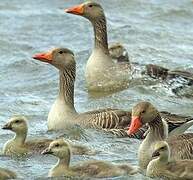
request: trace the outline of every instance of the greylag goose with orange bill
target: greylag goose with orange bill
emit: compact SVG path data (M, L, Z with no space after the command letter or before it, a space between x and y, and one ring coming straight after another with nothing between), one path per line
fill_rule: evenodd
M193 157L193 133L186 134L182 134L188 128L193 125L193 119L189 119L191 120L174 130L175 131L176 129L176 134L168 138L168 126L166 121L161 116L157 109L150 103L148 102L141 102L132 108L132 118L130 127L128 133L129 135L137 132L143 125L148 124L149 127L148 132L145 138L142 143L141 143L139 148L138 155L139 165L142 170L145 170L152 157L151 156L153 152L153 148L155 143L158 141L166 140L168 143L171 149L171 158L176 160L177 159L192 159ZM175 135L177 134L181 134L182 135Z
M98 178L103 177L101 178L118 176L131 174L132 175L138 172L138 169L133 167L132 166L128 164L118 165L113 164L103 161L95 160L83 162L73 166L70 166L70 163L71 153L69 145L64 140L60 139L61 140L56 140L51 143L49 147L42 152L42 154L50 154L55 156L59 159L57 164L49 171L49 177L65 176L69 176L71 177L75 176L80 178L81 177L87 177Z
M117 109L101 109L80 114L76 110L74 106L74 87L76 72L76 64L73 52L68 49L64 48L59 48L53 50L46 53L41 53L34 56L33 58L41 61L49 63L58 69L60 78L59 86L59 92L58 96L49 113L48 118L48 129L51 130L65 129L69 126L74 124L78 124L85 127L90 127L102 129L123 129L127 127L130 122L130 112L125 111ZM126 133L126 128L125 131Z
M109 53L108 42L107 31L105 14L101 5L95 2L89 1L65 10L66 12L82 16L88 19L92 24L94 29L95 39L95 43L94 48L90 57L87 63L86 68L85 75L88 88L91 91L115 91L127 88L129 83L129 76L130 68L129 61L125 60L128 56L125 49L121 46L116 45L111 47ZM118 58L118 62L114 62L112 58L116 57ZM117 63L121 61L123 63Z
M147 167L147 170L146 175L153 178L159 177L161 178L177 180L192 180L193 178L193 160L184 160L170 161L170 148L167 142L163 141L159 141L155 144L154 149L152 156L153 159L150 162Z
M132 78L130 78L135 70L131 70L131 65L129 61L128 54L126 50L123 46L118 43L113 45L108 48L108 42L106 20L104 10L100 4L92 1L87 1L79 5L74 6L65 10L68 14L69 13L81 16L89 20L93 26L95 39L95 44L90 57L87 62L85 73L86 80L89 91L118 91L127 88ZM171 90L176 94L181 94L181 89L186 86L193 85L193 74L185 71L171 70L156 65L148 64L142 74L146 74L154 78L160 78L166 81L169 85L172 85ZM140 70L144 67L140 66ZM182 77L183 81L179 81ZM116 59L116 62L113 60Z
M16 172L15 174L14 172L4 168L0 168L0 180L14 179L17 178Z
M88 127L102 129L112 133L118 136L128 136L127 133L128 125L130 124L131 116L131 112L118 109L110 109L110 108L91 111L84 113L79 114L76 110L74 104L74 87L76 72L76 64L73 52L68 49L64 48L58 48L51 51L44 53L37 54L32 58L51 64L59 70L59 93L49 113L48 118L48 129L51 130L66 129L70 125L78 124L84 127ZM179 116L165 112L164 111L161 115L166 118L169 125L169 132L174 130L189 121L189 118ZM140 138L139 139L143 138L143 135L147 128L148 127L142 127L138 132L128 137ZM175 122L177 118L178 122Z
M35 139L26 141L27 133L28 129L27 122L26 118L22 116L15 116L11 118L8 123L3 126L3 129L8 130L10 130L16 133L15 137L12 139L6 142L3 149L3 154L8 155L25 155L31 153L39 153L44 149L49 146L50 142L54 141L51 139ZM86 154L90 155L95 154L95 152L81 145L75 145L71 143L70 144L72 151L73 154Z

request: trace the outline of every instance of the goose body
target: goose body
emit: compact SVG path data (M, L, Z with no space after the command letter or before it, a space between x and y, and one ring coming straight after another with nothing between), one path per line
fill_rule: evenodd
M94 49L94 50L89 59L86 66L86 70L85 75L87 83L87 85L90 91L113 91L117 89L124 89L128 87L129 79L129 73L127 72L127 68L125 69L121 69L121 65L119 65L115 66L112 60L109 56L110 55L103 54L103 52L99 49ZM105 63L103 62L104 60L105 58ZM127 67L127 65L124 66ZM116 73L116 78L115 76Z
M149 129L147 135L141 144L138 151L138 155L139 165L142 170L146 170L148 163L150 162L153 149L154 145L158 141L166 140L168 143L171 149L171 158L175 160L180 159L192 159L193 157L193 153L192 149L193 143L193 133L178 135L172 135L174 136L168 138L168 129L166 121L162 119L159 112L158 111L151 103L147 102L141 102L132 108L132 119L130 128L128 133L130 134L134 133L142 126L147 123L149 127ZM193 120L189 121L187 126L183 126L184 129L180 129L183 131L178 131L179 133L183 133L186 129L192 125L193 125Z
M83 113L78 113L75 108L74 103L74 85L76 73L76 63L74 58L74 54L69 49L63 48L58 48L51 51L44 53L36 54L33 58L50 64L57 68L59 71L60 80L59 85L59 92L56 100L49 113L48 118L48 130L54 130L65 129L70 126L76 124L80 125L84 127L102 129L106 131L114 134L120 137L128 136L127 131L128 126L131 121L131 112L118 109L107 108L105 109L100 109ZM162 112L161 115L165 118L169 125L169 132L173 132L176 128L180 128L184 124L185 124L191 120L187 117L179 116L166 112ZM139 131L134 134L129 136L135 138L142 139L144 133L147 129L147 127L142 127Z
M125 50L122 46L118 46L118 44L112 46L108 49L108 42L106 22L105 14L101 5L95 2L88 1L84 3L65 10L66 12L82 16L88 19L92 23L94 31L95 37L95 44L90 57L87 62L85 73L86 80L89 91L114 91L124 89L128 87L129 81L129 74L130 66L128 65L128 61L124 61L129 58L123 52L123 56L118 54L124 49ZM115 57L117 58L117 62L113 61ZM122 62L120 66L119 62ZM124 62L125 66L122 66Z
M69 127L75 123L76 122L73 122L78 116L78 113L72 108L67 105L66 104L60 97L61 96L58 96L51 108L49 113L48 116L48 130L52 130L65 129ZM71 121L72 119L73 121Z
M3 154L8 155L25 155L29 153L30 152L41 152L44 148L49 146L49 143L53 140L45 139L29 141L26 142L27 132L28 131L27 122L26 118L22 116L13 116L8 122L8 123L4 125L2 129L9 130L10 130L16 133L15 134L14 138L6 142L3 148Z
M134 174L138 172L137 168L135 168L129 165L117 165L113 164L103 161L99 161L95 160L83 162L73 166L70 166L70 158L71 154L69 146L64 140L60 139L59 140L53 141L48 148L43 151L42 154L51 154L55 156L59 159L57 164L49 171L49 177L66 176L86 177L90 177L94 178L101 177L105 178L106 177L120 176L123 175Z
M78 114L74 106L74 85L76 73L76 64L74 58L74 54L70 50L63 48L59 48L46 53L37 54L32 58L45 62L47 62L56 67L59 71L60 78L59 93L57 98L49 113L48 118L48 129L53 130L64 129L71 125L78 124L82 126L87 127L103 129L122 129L128 126L130 119L127 117L130 117L130 112L122 110L116 109L110 109L110 108L91 111Z
M41 153L43 149L44 149L49 146L49 144L54 140L50 139L37 139L27 140L26 142L27 132L28 130L26 118L22 116L15 116L11 118L8 123L3 126L3 130L4 129L10 130L16 133L15 137L12 139L6 142L3 148L3 154L8 155L26 155L32 153ZM72 151L73 154L86 154L91 155L89 154L94 154L95 152L91 150L84 146L80 145L75 145L71 143L70 144Z
M154 150L152 156L153 159L150 161L147 167L147 173L146 171L147 176L154 178L158 177L170 179L180 180L192 180L193 178L193 160L181 160L171 161L170 158L170 148L167 142L163 141L158 141L154 146Z
M17 178L16 172L15 174L14 172L4 168L0 168L0 180L14 179Z

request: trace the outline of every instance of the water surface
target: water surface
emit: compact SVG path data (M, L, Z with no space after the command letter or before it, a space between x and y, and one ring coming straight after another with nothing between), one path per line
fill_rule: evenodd
M0 126L6 123L7 119L14 114L21 114L26 115L29 120L29 138L34 137L45 137L56 138L56 133L47 133L47 126L46 121L49 110L57 94L58 76L57 70L50 66L42 63L34 61L31 57L36 53L50 49L54 47L66 47L71 49L75 52L77 61L77 76L75 94L75 106L79 112L100 108L110 107L128 109L141 100L147 100L155 104L157 108L175 113L180 113L186 115L193 115L192 111L193 103L192 98L180 97L172 93L171 89L161 84L147 86L142 83L136 83L137 85L118 93L99 98L93 98L89 96L85 87L84 73L85 63L89 56L93 42L93 34L91 25L88 21L80 17L64 13L63 9L82 2L78 0L73 0L69 1L65 0L17 0L7 1L0 1L0 72L1 87L0 90ZM100 0L106 12L108 24L109 42L120 42L124 44L128 51L132 61L143 64L153 63L173 69L187 69L193 73L193 53L192 49L193 35L193 3L189 0L131 0L127 1L123 0ZM73 164L80 160L89 159L101 159L114 162L129 162L136 165L137 161L136 157L138 147L141 141L126 138L120 139L91 130L86 130L86 137L77 140L71 139L71 140L99 150L105 151L95 156L75 156L71 159ZM22 159L13 159L6 157L0 157L0 161L1 167L7 167L17 172L20 177L26 179L42 178L46 176L51 166L56 162L56 158L49 156L36 156ZM11 132L0 130L0 148L2 149L4 143L14 135ZM137 175L135 179L144 179L143 175ZM133 179L133 177L125 177L125 179Z

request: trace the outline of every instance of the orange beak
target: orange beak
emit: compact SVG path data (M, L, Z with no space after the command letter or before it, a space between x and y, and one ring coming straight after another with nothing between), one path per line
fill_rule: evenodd
M33 58L34 59L44 62L51 63L52 61L52 50L51 52L41 53L34 55Z
M77 15L83 15L84 11L84 5L82 4L78 5L77 5L67 9L65 9L66 14L67 13L69 13Z
M133 116L131 122L128 132L128 136L129 135L136 133L141 126L142 128L142 125L141 118L137 116Z

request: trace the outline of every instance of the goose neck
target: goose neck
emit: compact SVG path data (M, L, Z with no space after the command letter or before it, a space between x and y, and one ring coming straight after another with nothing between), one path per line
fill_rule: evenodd
M59 167L68 168L70 164L70 154L68 154L64 157L60 157L58 160L57 165L56 163L56 168L61 168Z
M70 157L64 157L66 158L62 158L58 160L57 166L59 167L63 167L68 168L70 163Z
M95 40L95 47L96 49L100 48L105 54L109 55L108 44L108 38L107 33L106 20L105 15L102 16L93 21L92 22L94 30Z
M164 164L169 162L170 157L169 153L168 155L166 155L159 157L159 159L160 163L164 163Z
M167 125L164 120L162 120L161 116L158 114L154 120L148 123L149 127L149 134L147 135L150 140L151 138L151 141L156 140L156 141L158 140L162 140L166 139L168 135L167 130Z
M71 111L72 112L76 112L74 105L74 87L75 79L75 75L76 71L74 66L74 69L73 67L68 69L62 70L60 72L60 81L59 83L60 85L58 98L64 103L65 107Z
M27 130L23 131L16 132L16 134L14 138L15 139L13 139L16 144L20 145L24 144L27 136Z

